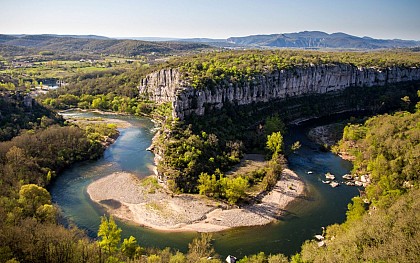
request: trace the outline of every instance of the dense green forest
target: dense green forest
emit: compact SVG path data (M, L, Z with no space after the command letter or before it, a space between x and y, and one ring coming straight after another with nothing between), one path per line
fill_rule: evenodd
M61 171L73 163L84 160L98 158L102 153L104 148L101 143L102 137L92 138L88 132L75 126L63 126L64 122L53 113L35 103L31 108L23 106L21 97L26 94L9 94L1 97L3 102L1 112L4 117L1 128L6 131L9 127L13 127L19 135L15 136L11 140L0 142L0 186L1 191L0 204L0 262L60 262L64 262L70 256L56 250L66 247L78 247L83 244L89 244L83 233L76 229L68 230L57 224L58 209L51 204L51 198L48 192L44 187ZM97 128L93 132L99 132L105 129ZM20 126L26 130L16 128Z
M334 149L337 151L349 152L354 158L354 173L360 175L369 174L371 180L376 184L366 187L366 197L376 206L386 206L395 197L405 193L407 189L414 188L418 188L420 169L419 165L420 161L419 157L420 147L419 141L420 135L420 111L415 112L417 113L399 112L392 115L383 115L371 118L363 125L357 124L346 126L344 130L344 134L339 146Z
M235 203L246 196L243 192L238 199L230 199L226 194L226 190L233 187L226 187L229 185L234 186L241 192L246 191L255 184L261 184L263 190L267 190L274 185L279 177L284 164L282 135L285 131L285 126L278 115L269 116L262 120L263 126L256 129L253 124L251 130L246 130L240 122L248 126L252 119L241 119L241 116L248 115L246 111L227 110L205 118L191 120L186 123L174 121L170 115L163 118L164 126L152 144L163 153L162 159L158 164L158 170L164 177L171 190L177 192L199 193L218 198L225 198L231 203ZM225 177L224 173L230 169L233 165L239 163L244 153L252 150L266 155L271 160L268 166L261 170L250 174L241 175L234 178ZM266 144L277 140L278 148L274 149ZM218 124L221 123L228 123L228 126Z

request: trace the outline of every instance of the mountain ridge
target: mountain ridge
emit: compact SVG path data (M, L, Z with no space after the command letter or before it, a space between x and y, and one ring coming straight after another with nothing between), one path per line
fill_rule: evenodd
M403 48L420 46L420 41L395 39L377 39L365 36L363 37L358 37L341 32L337 32L329 34L321 31L301 31L303 32L260 35L252 35L241 37L231 37L227 39L227 42L235 44L259 47L286 48L332 48L355 49L374 49L397 48Z
M156 37L152 38L142 37L120 37L116 38L94 35L67 35L45 34L30 35L28 34L0 34L0 45L42 49L57 51L65 50L70 51L102 53L120 54L132 56L139 55L144 52L166 52L210 47L234 49L261 48L287 48L310 49L335 49L366 50L420 47L420 41L413 40L391 39L377 39L367 36L360 37L351 35L343 32L328 33L321 31L304 31L300 32L271 34L260 34L237 37L230 37L226 39L198 38L164 38Z
M211 47L201 43L175 42L171 41L159 42L143 41L137 40L123 39L107 38L93 35L85 36L53 35L46 34L38 35L8 35L0 34L0 50L10 49L11 47L21 49L32 49L32 52L46 51L61 52L80 52L92 54L108 54L130 56L135 56L154 53L159 53L161 54L174 52L174 53L192 50L199 50Z
M336 49L378 49L403 48L420 47L420 41L413 40L393 39L378 39L367 36L360 37L341 32L328 33L321 31L301 31L301 32L266 34L260 34L235 37L230 37L226 39L216 38L218 39L208 38L174 38L170 41L179 42L185 42L206 44L214 47L237 48L294 48L321 49L325 48ZM144 40L148 38L131 38L127 37L126 39L137 39ZM166 38L153 38L157 41L162 41Z

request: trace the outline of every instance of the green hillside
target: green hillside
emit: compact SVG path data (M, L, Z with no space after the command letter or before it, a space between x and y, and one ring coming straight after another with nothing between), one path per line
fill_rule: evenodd
M177 42L151 42L135 40L100 39L94 38L90 38L47 35L24 35L20 36L0 35L0 43L3 47L0 51L4 49L8 55L22 55L21 50L28 52L31 50L35 52L47 51L61 53L84 53L100 55L116 55L130 57L144 55L152 53L165 54L173 54L185 52L197 51L210 48L204 44Z

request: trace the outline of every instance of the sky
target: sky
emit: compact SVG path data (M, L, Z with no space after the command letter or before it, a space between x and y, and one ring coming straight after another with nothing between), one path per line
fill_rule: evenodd
M260 34L285 33L316 30L329 33L342 32L357 36L366 36L384 39L401 39L420 40L420 0L259 0L69 0L0 0L0 34L67 34L84 35L91 34L112 37L160 37L183 38L224 38Z

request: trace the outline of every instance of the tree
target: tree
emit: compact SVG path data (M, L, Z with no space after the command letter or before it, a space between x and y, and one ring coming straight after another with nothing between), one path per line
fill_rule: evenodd
M282 132L275 132L270 135L267 136L267 141L266 145L267 149L271 151L273 154L273 156L282 153L283 145L283 137L281 133Z
M296 254L292 256L290 262L293 263L302 263L304 262L301 255L300 254Z
M36 212L37 219L42 222L55 222L56 215L57 213L56 208L52 205L48 204L44 204L44 205L38 207L38 208Z
M201 173L198 180L198 186L199 194L209 196L213 196L217 193L218 183L215 174L210 175L206 173Z
M266 174L262 181L262 185L265 190L270 190L275 186L277 182L280 178L286 161L282 155L279 156L276 156L278 158L273 158L275 157L274 155L272 159L268 162L268 168L267 166Z
M52 178L52 174L51 171L48 171L47 176L47 182L50 182Z
M100 237L99 246L104 249L109 253L116 251L121 240L121 228L118 227L114 220L112 216L108 219L105 215L101 217L101 223L99 227L98 234L99 239Z
M76 107L79 101L80 100L78 96L71 94L63 94L65 95L60 95L58 98L59 101L64 104L68 106L69 107Z
M254 255L248 256L246 256L242 259L237 262L241 263L262 263L267 262L267 260L264 252L260 252L260 253Z
M351 203L348 204L348 209L346 213L347 220L346 223L356 220L359 220L366 212L363 200L359 197L354 197L352 200L353 204Z
M184 263L186 262L186 258L184 254L178 251L177 251L175 255L171 256L171 257L169 261L169 263Z
M16 146L12 146L6 154L6 160L5 167L6 171L5 173L9 176L15 178L14 180L24 180L28 177L30 177L31 173L36 169L32 159L28 155L25 150L21 148Z
M240 177L232 178L222 178L221 182L222 188L225 194L225 196L230 204L234 204L238 202L238 200L245 197L246 195L245 191L247 190L249 186L248 179L238 176Z
M410 97L409 96L405 96L401 98L401 102L402 100L401 105L403 110L408 110L411 103Z
M91 107L95 109L99 109L101 108L101 104L102 102L101 98L95 98L92 102Z
M202 233L199 238L195 238L189 245L188 256L187 255L188 260L186 261L191 262L198 262L203 258L207 258L214 255L215 252L213 247L212 246L211 242L212 238L212 234L206 233Z
M265 123L265 128L264 126L265 134L268 135L269 135L275 132L279 132L284 133L285 131L285 126L278 114L275 114L275 115L267 117Z
M149 256L148 255L147 262L148 263L160 263L161 261L161 257L157 255L153 254Z
M44 205L51 205L51 197L49 193L46 189L41 187L34 184L28 184L22 186L19 192L19 204L22 206L24 214L27 216L34 216L40 207L40 211L51 211L50 207L41 208Z
M285 255L281 254L277 254L275 255L270 255L268 258L268 263L287 263L289 262L287 257Z
M121 247L121 252L126 256L132 260L136 252L137 246L138 248L137 242L135 237L131 236L127 239L124 239L122 244Z

